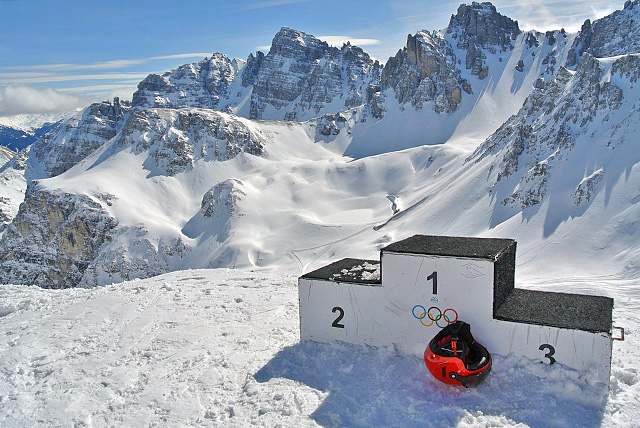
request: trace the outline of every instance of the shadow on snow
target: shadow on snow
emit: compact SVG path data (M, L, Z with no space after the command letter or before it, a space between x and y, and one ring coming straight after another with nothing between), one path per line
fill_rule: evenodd
M275 378L286 378L329 393L322 405L309 416L322 426L366 426L441 427L456 426L463 418L500 418L501 424L523 423L531 427L596 427L601 425L609 388L602 384L590 385L576 372L558 365L550 366L520 358L494 355L493 370L485 382L476 388L468 389L443 384L430 376L421 358L401 354L390 348L372 348L340 343L324 344L305 342L284 349L253 376L261 384Z

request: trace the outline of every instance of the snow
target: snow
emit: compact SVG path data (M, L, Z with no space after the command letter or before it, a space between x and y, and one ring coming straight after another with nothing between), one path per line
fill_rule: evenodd
M18 161L12 162L17 153L6 147L0 146L0 238L4 233L4 226L10 222L18 212L19 206L24 197L27 185L24 173L20 168L16 168Z
M42 188L90 196L124 231L102 249L126 247L123 259L145 250L141 236L158 249L162 242L181 241L190 252L167 262L172 274L87 289L48 290L10 285L0 286L0 426L274 426L635 427L640 416L640 292L637 285L640 261L640 163L635 136L640 122L635 105L640 89L627 77L606 72L601 76L624 90L624 108L599 114L546 182L546 195L540 203L523 209L500 203L522 184L517 177L494 183L491 170L501 162L496 153L474 160L469 154L521 107L539 77L548 78L542 59L554 54L560 67L576 35L562 39L555 54L539 32L540 48L526 47L526 33L514 40L514 53L486 55L490 76L484 81L461 70L474 89L457 111L443 118L426 106L420 111L398 104L393 93L387 90L384 119L361 122L362 108L352 110L338 138L321 140L316 133L319 121L293 122L234 119L265 140L264 158L244 153L225 161L198 159L183 172L166 177L147 153L109 143L64 174L38 182ZM487 381L474 390L457 389L432 380L420 358L404 355L392 348L370 348L343 344L299 343L297 276L344 257L375 259L381 247L417 233L512 238L518 242L516 285L523 288L604 295L615 298L614 320L626 330L626 341L614 343L610 386L588 383L588 376L557 365L547 366L511 356L495 355L493 370ZM234 197L220 203L217 217L205 218L200 212L203 195L223 183ZM233 113L248 116L250 93L237 78L229 88ZM0 193L17 190L11 200L20 201L26 183L23 177L9 176ZM379 279L380 265L364 263L359 270L344 273L370 280ZM262 117L281 118L283 113L268 105ZM539 152L550 165L559 165L551 153ZM614 59L598 59L609 71ZM521 73L514 67L521 58L526 63ZM188 270L224 266L238 269ZM40 166L32 159L30 176ZM299 119L313 113L299 110ZM343 104L336 100L327 109Z
M0 146L0 168L3 166L16 155L16 152L15 152L8 148L3 146Z
M4 126L19 130L31 135L38 129L47 124L55 123L69 118L76 114L78 110L74 111L59 113L24 114L20 114L11 116L0 116L0 126Z
M538 270L544 265L549 273L585 275L617 274L636 265L639 205L637 201L639 181L637 149L629 143L638 118L631 116L626 120L611 118L623 123L612 135L581 137L563 165L562 174L554 174L547 184L548 193L540 204L523 210L499 203L513 192L515 184L504 181L494 187L487 170L495 161L489 156L481 162L466 162L467 151L450 145L429 145L356 160L333 153L331 145L314 141L313 123L252 121L236 118L266 140L264 157L243 154L226 161L196 160L188 170L170 177L156 174L147 160L148 153L135 154L130 147L105 156L101 150L60 176L40 181L40 186L90 196L122 227L145 227L145 235L156 247L160 241L180 240L192 249L187 258L172 261L172 269L231 266L258 267L301 274L343 257L376 258L379 247L417 233L466 236L509 237L518 240L519 268ZM225 217L205 219L198 216L204 194L218 184L232 179L238 192L233 208ZM572 196L578 186L602 168L601 178L588 202L577 206ZM138 238L134 232L121 243L126 246ZM217 231L228 227L224 243ZM229 251L224 258L215 249L224 247ZM112 195L110 204L101 195Z
M640 412L639 293L629 278L598 278L588 284L615 296L614 317L626 327L626 341L614 343L611 385L588 384L585 375L557 365L535 364L526 359L495 355L492 372L482 385L468 390L443 384L430 376L421 358L404 355L391 348L372 348L339 343L299 343L296 275L224 269L178 271L158 277L90 289L45 290L33 287L7 286L0 288L0 420L2 427L43 426L217 426L224 427L329 426L478 427L634 427ZM581 293L586 285L569 278L548 281L542 285Z

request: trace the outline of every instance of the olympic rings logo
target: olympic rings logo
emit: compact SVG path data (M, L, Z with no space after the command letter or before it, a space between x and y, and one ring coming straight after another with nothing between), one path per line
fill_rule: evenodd
M412 313L415 318L418 319L423 326L428 327L432 326L435 323L440 329L444 328L448 324L453 324L458 320L458 313L454 309L450 308L446 309L442 312L438 307L432 306L427 310L424 306L420 305L415 305L412 310ZM427 316L431 321L430 323L426 323L422 320ZM416 308L420 308L423 310L417 316L416 311L415 313ZM447 324L441 325L439 323L443 318ZM438 315L432 314L432 310L438 310ZM451 317L454 313L456 318L452 320ZM447 314L448 312L452 312L448 315Z

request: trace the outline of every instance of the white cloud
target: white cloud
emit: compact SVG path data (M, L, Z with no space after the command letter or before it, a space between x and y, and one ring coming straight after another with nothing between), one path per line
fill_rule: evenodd
M326 42L330 45L340 47L347 42L349 42L353 45L358 46L363 46L380 44L382 42L378 39L362 38L358 38L347 36L336 35L334 36L318 36L318 39L322 40Z
M177 54L161 56L158 56L147 58L147 60L160 60L173 59L196 58L203 58L207 57L211 55L210 53L184 53L182 54Z
M49 88L34 88L26 86L11 86L0 87L0 116L10 116L18 114L45 113L49 113L69 111L86 106L95 100L92 98L73 95L65 93Z
M108 99L114 99L112 98L117 97L122 100L126 100L131 101L134 93L136 92L137 88L136 86L121 86L123 87L118 87L111 90L105 98Z
M128 90L132 89L134 93L137 88L139 81L130 81L128 82L125 81L115 84L87 85L89 86L77 86L66 88L60 88L56 90L66 93L81 93L85 94L90 93L105 93L105 91L108 91L124 89Z
M57 63L59 64L42 64L23 66L16 66L2 67L5 69L38 70L44 70L52 72L87 70L96 70L113 69L126 68L135 65L143 64L146 60L138 60L134 59L132 60L115 60L100 62L89 64Z
M595 20L603 17L611 13L619 7L618 2L606 1L598 1L599 7L594 6L595 1L587 0L576 0L572 1L560 0L518 0L506 2L495 2L498 10L502 8L514 8L507 15L513 19L517 19L521 29L527 31L533 29L540 31L555 30L562 28L570 32L579 31L583 22L587 19Z
M158 56L136 59L121 59L84 64L67 63L53 64L42 64L22 66L12 66L2 67L2 69L9 70L45 70L51 72L73 71L84 70L99 70L120 69L147 63L153 61L174 59L197 58L201 59L210 55L209 53L184 53L177 54Z
M88 80L103 80L142 79L146 77L149 73L108 73L86 74L56 74L38 73L35 77L32 73L27 72L23 73L0 73L0 84L10 85L50 83L57 82L79 81Z

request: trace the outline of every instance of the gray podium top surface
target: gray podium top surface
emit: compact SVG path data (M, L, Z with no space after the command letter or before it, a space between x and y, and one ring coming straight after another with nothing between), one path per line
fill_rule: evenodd
M608 297L551 292L520 289L516 288L505 300L503 304L493 313L496 319L530 324L545 325L562 328L607 333L611 332L612 320L613 299Z
M503 251L516 243L516 241L511 239L455 237L422 235L415 235L411 237L389 245L381 250L389 252L432 255L437 256L459 257L466 258L479 258L495 260Z
M340 282L345 282L368 285L381 285L381 277L373 275L376 269L380 269L380 260L368 260L349 258L345 258L306 274L301 277L307 279L317 279Z

